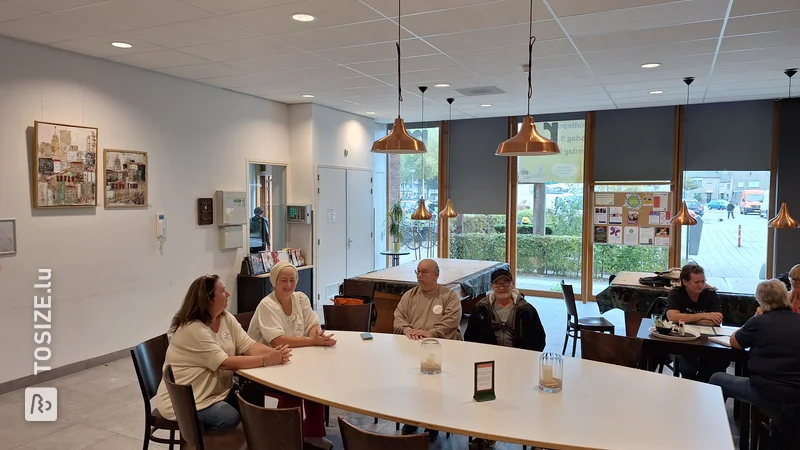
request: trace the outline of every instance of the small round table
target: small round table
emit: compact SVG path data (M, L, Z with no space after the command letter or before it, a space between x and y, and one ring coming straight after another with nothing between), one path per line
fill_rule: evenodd
M400 256L407 255L411 254L409 253L411 252L398 252L384 251L386 252L381 252L382 255L391 256L392 267L399 265L399 262Z

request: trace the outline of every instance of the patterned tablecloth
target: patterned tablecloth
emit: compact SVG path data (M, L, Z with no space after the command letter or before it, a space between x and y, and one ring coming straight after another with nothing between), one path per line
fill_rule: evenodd
M604 313L612 309L617 308L627 312L635 312L646 314L650 306L657 297L667 296L668 292L666 289L634 286L612 285L595 296L600 312ZM723 323L740 326L755 314L758 305L754 295L723 292L717 292L722 304Z

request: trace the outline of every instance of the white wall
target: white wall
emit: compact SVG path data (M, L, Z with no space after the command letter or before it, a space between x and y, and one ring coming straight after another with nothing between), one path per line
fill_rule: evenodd
M371 151L377 125L373 120L319 105L313 105L312 114L313 151L316 164L352 168L358 168L372 170L374 155ZM344 149L348 149L348 156L344 155Z
M290 163L289 199L304 202L311 199L298 188L313 180L313 164L290 154L289 113L288 106L162 75L41 46L0 37L0 217L17 219L18 255L0 258L0 340L3 344L0 383L33 373L33 295L39 268L52 268L53 339L52 366L57 367L116 351L164 332L193 278L208 273L219 273L233 294L240 262L247 250L219 251L217 227L196 225L196 198L211 197L216 189L247 190L246 158ZM45 210L31 208L31 176L32 128L35 120L99 127L98 148L116 148L148 151L150 208L134 210L77 209ZM167 213L168 237L161 254L155 236L156 212Z

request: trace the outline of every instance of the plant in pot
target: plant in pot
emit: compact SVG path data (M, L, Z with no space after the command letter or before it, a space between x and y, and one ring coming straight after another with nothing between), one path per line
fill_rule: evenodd
M399 200L390 204L387 217L388 221L388 232L391 239L391 252L399 252L400 250L402 235L402 225L404 214L401 203Z

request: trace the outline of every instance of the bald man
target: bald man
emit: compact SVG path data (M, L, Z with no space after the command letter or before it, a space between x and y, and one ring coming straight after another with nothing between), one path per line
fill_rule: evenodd
M462 313L460 301L455 293L450 289L438 283L439 273L438 263L431 259L426 259L419 262L416 271L418 286L406 292L402 297L394 313L394 334L403 334L413 340L428 338L437 338L457 340L464 340L459 327Z

